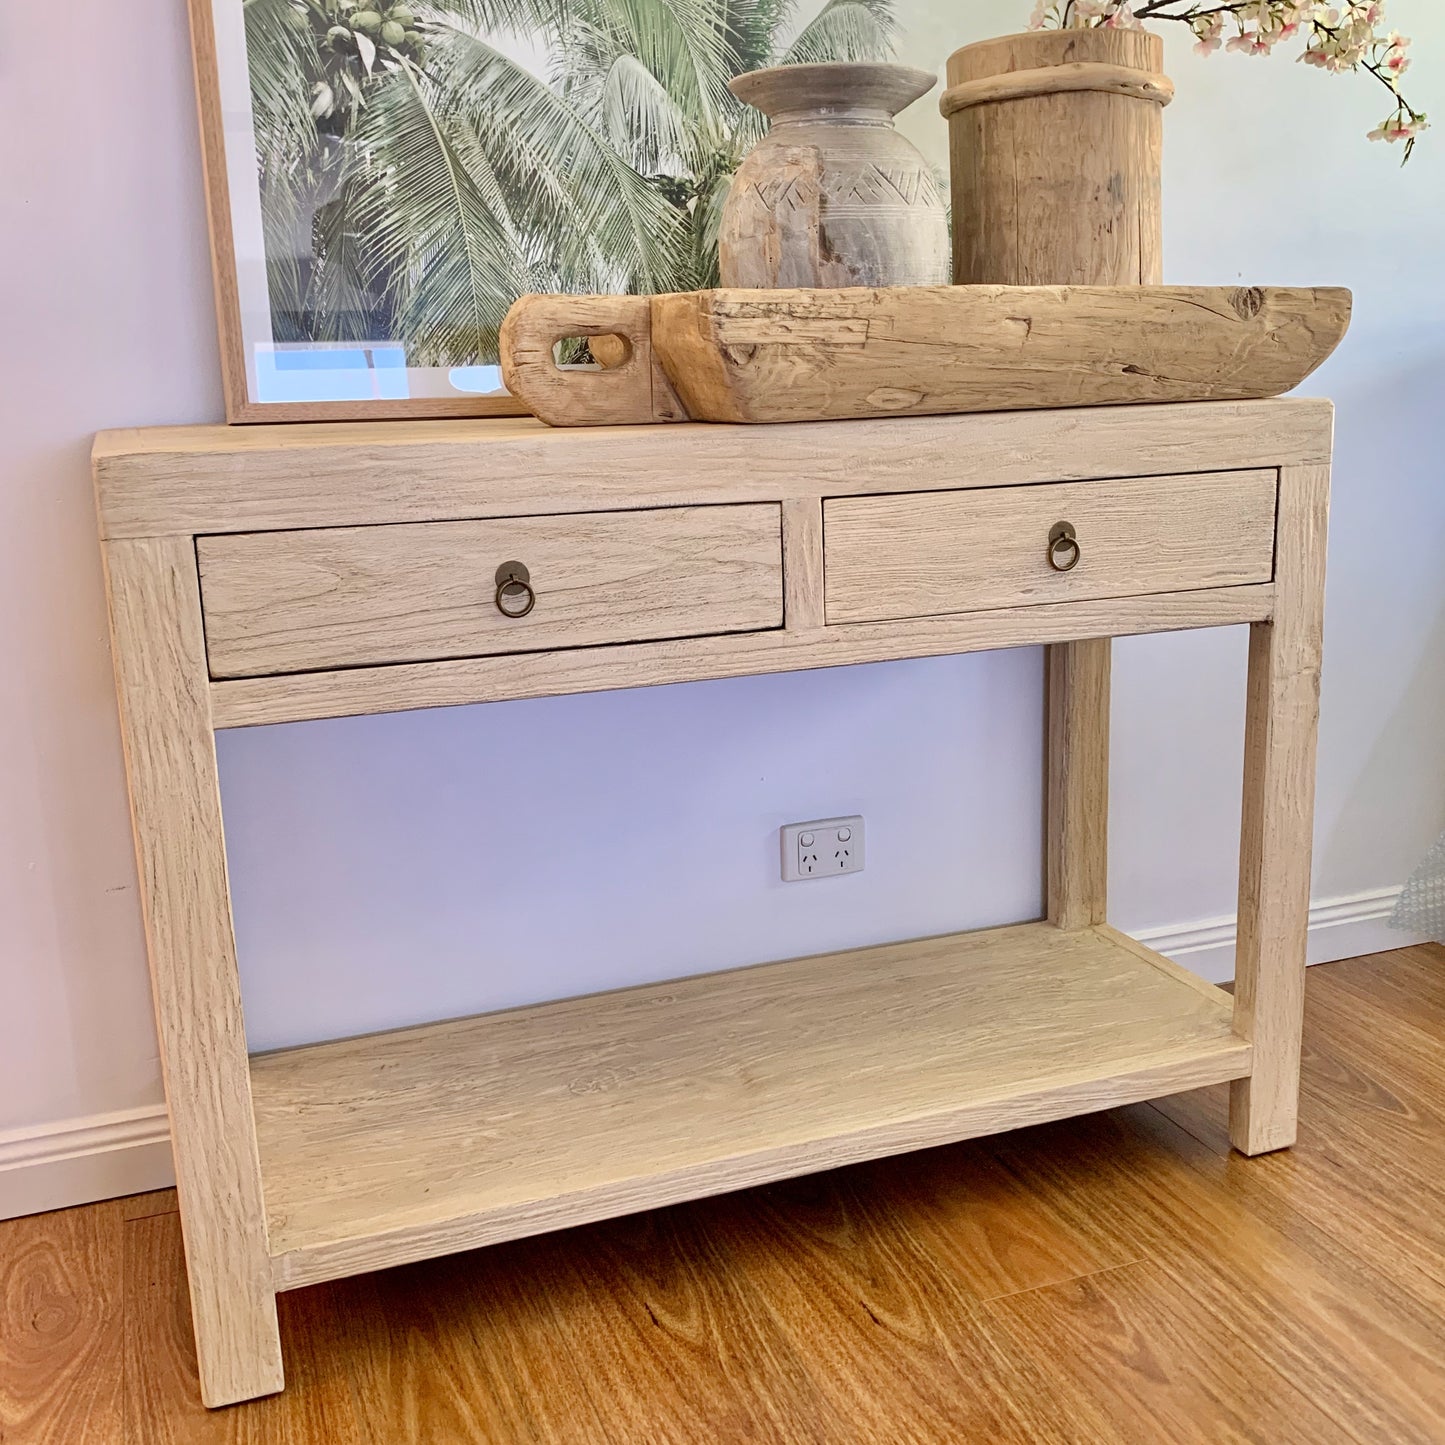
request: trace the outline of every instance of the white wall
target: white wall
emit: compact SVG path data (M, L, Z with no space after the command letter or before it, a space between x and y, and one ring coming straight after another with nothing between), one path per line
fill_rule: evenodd
M225 734L220 742L248 1015L256 1047L816 949L1028 916L1037 910L1040 852L1040 661L1034 652L945 660ZM0 63L0 129L25 141L11 149L0 204L0 273L6 276L3 450L0 479L0 1214L153 1183L164 1170L160 1099L93 539L86 448L97 427L214 419L221 413L186 41L178 7L147 0L148 24L110 9L87 19L87 46L71 50L64 84L26 58L45 52L44 7L10 16ZM1357 325L1341 353L1308 389L1339 402L1315 893L1323 919L1368 920L1445 823L1445 537L1438 416L1445 397L1445 132L1427 138L1403 175L1363 134L1381 107L1365 82L1234 56L1199 61L1180 43L1169 54L1180 97L1167 116L1167 272L1170 280L1343 282L1356 288ZM1233 912L1244 636L1238 630L1121 643L1115 667L1114 908L1119 922L1186 946L1224 940L1195 960L1217 970L1228 926L1187 930ZM776 881L775 829L783 820L862 810L869 822L869 869L860 878L785 888ZM1027 0L978 0L917 11L905 58L935 66L954 44L1017 27ZM1445 115L1445 17L1433 0L1395 0L1396 22L1419 37L1418 93ZM1340 927L1316 936L1316 954L1381 945L1379 925ZM944 131L929 102L920 103L906 127L941 163Z
M88 467L91 433L106 426L215 419L221 405L184 6L146 0L128 10L89 6L82 35L56 62L54 12L43 6L7 11L0 55L0 129L12 138L0 180L0 326L0 946L0 1165L41 1159L46 1168L0 1171L0 1214L57 1202L98 1175L124 1189L167 1167L154 1112L160 1089L123 784ZM117 1153L90 1168L73 1153L113 1144Z

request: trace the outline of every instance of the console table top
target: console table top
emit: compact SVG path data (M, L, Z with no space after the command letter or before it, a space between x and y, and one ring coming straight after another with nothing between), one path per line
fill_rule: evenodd
M1272 400L1109 407L762 425L692 424L553 429L530 417L447 421L134 428L99 433L93 451L100 533L106 539L594 510L854 494L877 490L946 488L1221 470L1269 465L1328 465L1334 409L1327 399L1287 398Z

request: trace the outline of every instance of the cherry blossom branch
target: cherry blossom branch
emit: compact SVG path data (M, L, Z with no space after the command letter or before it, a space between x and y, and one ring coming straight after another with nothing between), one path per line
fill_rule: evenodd
M1394 31L1384 32L1385 0L1348 0L1333 5L1323 0L1036 0L1029 28L1140 28L1145 21L1160 20L1187 24L1195 36L1197 51L1206 56L1222 48L1253 55L1267 55L1280 43L1302 37L1305 44L1300 60L1331 72L1364 70L1389 90L1395 103L1393 112L1369 134L1372 140L1404 141L1404 159L1408 161L1419 135L1429 127L1427 116L1406 101L1399 84L1409 65L1409 39ZM1231 21L1236 33L1224 39Z

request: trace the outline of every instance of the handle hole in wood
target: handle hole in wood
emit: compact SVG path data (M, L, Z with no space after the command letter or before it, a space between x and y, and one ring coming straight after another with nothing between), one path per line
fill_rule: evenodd
M555 342L553 353L555 364L560 368L594 365L603 370L612 370L625 366L633 357L633 347L629 338L617 333L564 337Z

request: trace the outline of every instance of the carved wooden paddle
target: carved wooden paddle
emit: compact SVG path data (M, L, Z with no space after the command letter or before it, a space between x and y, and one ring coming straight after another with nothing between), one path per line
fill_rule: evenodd
M534 295L516 301L501 330L502 370L508 388L543 420L557 426L683 421L768 422L1202 400L1233 400L1276 396L1298 385L1330 355L1348 329L1352 295L1342 288L938 286L913 288L764 291L730 289L643 297ZM558 368L553 359L558 340L591 337L599 368Z

